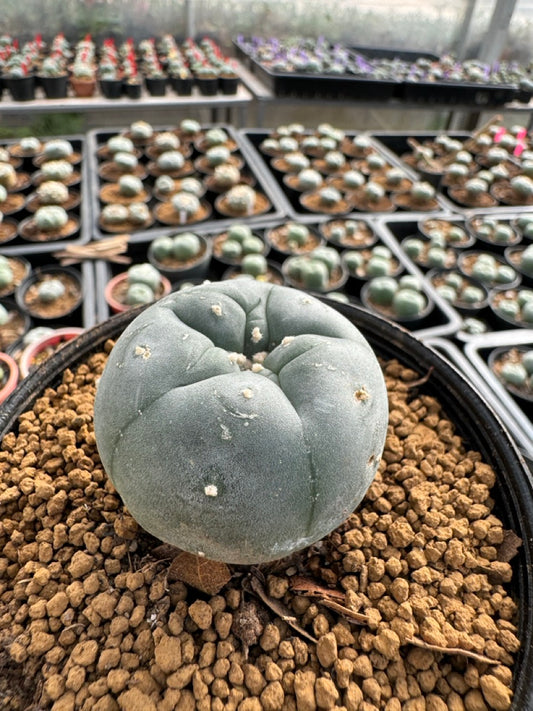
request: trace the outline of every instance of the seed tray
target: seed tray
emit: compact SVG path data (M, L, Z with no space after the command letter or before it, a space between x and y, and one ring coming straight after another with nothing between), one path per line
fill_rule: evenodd
M209 201L210 192L205 195L212 208L211 216L203 221L187 225L167 226L155 220L152 227L130 232L130 242L148 242L157 236L187 228L194 231L201 226L213 230L220 230L237 221L244 222L250 225L258 224L267 219L273 220L283 218L285 213L280 194L274 182L264 170L255 153L249 149L239 134L232 126L224 124L211 124L202 126L203 131L215 127L223 129L238 145L237 154L241 156L244 162L243 171L255 179L255 188L266 195L271 205L267 212L257 216L228 218L218 213L214 207L215 194ZM99 164L97 151L111 137L129 130L127 126L111 129L90 131L87 137L91 184L90 198L92 233L94 239L106 239L114 234L103 231L97 222L101 207L99 192L104 183L97 172ZM154 126L154 131L171 131L177 126ZM150 188L153 184L154 179L148 177L142 182ZM156 202L153 196L147 205L152 209ZM190 161L201 155L194 149ZM148 160L144 157L138 160L147 164ZM203 177L195 171L193 177Z
M403 252L400 242L406 237L420 235L418 228L418 220L410 216L404 219L398 218L383 219L379 221L378 226L389 238L395 249L399 249L409 261L413 261ZM488 332L507 330L501 321L493 313L488 305L470 316L483 321L488 328ZM453 335L454 339L462 343L474 340L479 337L460 330L464 317L454 307L445 302L448 308L454 312L458 320L457 325L457 330ZM422 220L428 217L432 219L445 219L458 224L466 231L466 221L462 216L451 214L442 214L440 215L423 216ZM477 251L490 252L486 245L479 240L465 247L463 251ZM430 281L426 278L424 270L421 270L424 279L431 293L438 295ZM461 247L455 247L456 253L461 254Z
M79 168L81 175L80 185L74 185L72 189L80 193L80 201L79 206L68 211L78 218L80 223L77 237L37 243L26 240L17 235L13 240L0 245L0 254L6 256L20 254L22 248L25 255L56 252L70 245L79 245L87 243L91 239L90 221L89 173L86 136L77 134L62 136L38 137L43 142L59 138L67 140L71 143L75 152L81 153L81 163ZM5 220L13 220L19 223L31 214L24 206L18 214L5 216ZM0 146L7 147L18 143L19 139L10 139L1 141ZM23 193L26 198L36 189L32 183L28 188L24 189ZM37 173L37 167L32 170Z
M516 86L505 84L484 84L461 82L418 81L404 80L401 87L401 97L404 101L425 104L440 104L448 106L461 105L475 106L482 109L500 106L515 99L518 91Z
M360 77L349 72L342 74L281 72L273 70L249 55L240 45L236 42L240 55L246 55L249 68L269 89L276 96L281 98L342 100L359 101L388 101L397 95L402 83L398 80L379 80L371 78Z
M290 190L284 184L282 174L271 167L266 156L260 151L260 143L271 135L271 131L262 129L242 129L239 134L255 153L262 166L262 172L267 172L278 189L285 213L294 219L314 221L319 213L308 210L300 204L299 195L296 191ZM390 151L379 142L373 140L373 136L368 136L372 141L372 146L375 151L383 156L391 165L402 168L410 179L414 180L418 179L418 174L402 162L394 152ZM360 216L377 217L392 213L358 211L354 209L348 216L358 219ZM450 210L450 206L447 200L439 195L436 195L440 210ZM353 138L358 133L354 132L346 132L346 136ZM395 212L407 213L407 211L395 209ZM434 214L432 211L423 214Z
M533 349L533 329L514 329L495 333L486 334L471 339L464 347L464 354L492 394L490 401L495 410L506 424L519 445L529 457L533 457L533 404L512 395L504 386L492 371L488 364L489 355L494 349L504 346L512 347L517 346L525 346Z

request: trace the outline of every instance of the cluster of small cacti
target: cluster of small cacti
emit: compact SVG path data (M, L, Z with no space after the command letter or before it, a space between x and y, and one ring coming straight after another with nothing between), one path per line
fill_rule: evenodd
M401 244L403 251L418 264L427 268L446 267L454 266L456 259L455 252L447 246L446 240L442 232L435 230L430 232L429 239L423 239L420 237L408 237L403 240Z
M127 292L125 298L125 302L130 306L150 303L154 301L161 287L161 276L157 269L148 263L134 264L127 270Z
M516 241L516 234L510 224L494 218L488 217L481 217L471 221L472 228L476 236L487 242L493 242L494 244L507 245L511 244Z
M518 288L492 293L490 302L491 306L495 312L506 320L519 325L525 324L530 328L533 323L533 290L522 288Z
M220 254L223 259L232 262L242 262L247 255L253 255L262 254L265 250L265 245L263 241L253 233L250 227L244 224L237 223L232 225L227 229L225 238L220 247Z
M486 298L486 293L482 287L475 284L457 271L449 271L440 276L437 274L433 281L436 292L446 301L453 305L461 304L465 306L478 307Z
M134 225L143 225L149 221L150 217L150 211L147 205L142 202L133 202L128 205L124 205L117 203L109 203L102 208L100 219L103 224L112 225L120 225L124 223L131 223Z
M203 248L201 239L195 234L191 232L187 232L171 236L162 236L155 239L151 244L151 251L155 259L159 262L164 263L169 260L181 262L186 262L197 257L201 254Z
M340 253L334 248L320 245L307 255L298 255L287 258L283 265L284 271L290 280L303 288L313 290L324 290L337 278L338 282L342 273Z
M428 305L428 299L422 290L422 287L418 278L412 275L405 275L397 279L386 276L376 277L370 280L366 287L366 301L372 306L387 313L392 313L394 317L400 320L407 320L419 317L426 309Z
M514 348L499 357L493 365L493 371L503 380L506 385L521 389L523 388L527 393L533 393L533 350L525 350ZM498 363L498 367L494 366Z
M377 245L369 249L359 250L347 250L342 253L341 258L343 264L351 276L355 276L361 278L372 278L382 276L390 276L397 272L399 268L398 261L394 258L390 249L384 245Z
M465 253L458 259L458 265L461 270L469 276L486 285L493 286L504 285L509 284L515 281L517 277L516 271L509 265L505 263L492 254L484 252L477 253Z

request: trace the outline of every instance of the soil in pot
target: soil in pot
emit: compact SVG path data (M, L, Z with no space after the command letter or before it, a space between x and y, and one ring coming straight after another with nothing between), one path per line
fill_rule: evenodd
M0 263L6 258L12 277L10 282L4 286L0 286L0 298L12 295L20 283L28 276L31 271L31 265L29 261L23 257L13 256L9 256L5 257L0 257Z
M513 573L504 542L513 538L493 511L494 470L457 433L437 399L424 394L419 374L393 361L383 363L390 401L390 431L378 474L360 507L345 523L318 545L260 570L239 570L227 581L225 567L214 568L195 558L191 577L187 577L187 557L146 535L128 513L100 465L92 423L92 411L96 386L112 342L81 365L65 371L60 384L47 390L21 418L17 431L5 435L2 448L0 560L8 572L2 588L5 624L0 631L3 665L0 692L8 702L7 710L75 707L77 697L87 708L136 709L194 708L223 698L240 709L297 708L348 708L399 708L414 699L419 707L452 708L467 698L503 711L511 707L512 665L519 643L516 625L517 605L504 586ZM207 592L194 589L203 579ZM435 472L447 482L439 486ZM223 573L217 582L211 571Z
M421 211L425 212L428 211L434 211L439 209L439 203L436 197L426 200L418 200L409 192L402 193L398 192L393 194L391 198L394 206L403 210L414 211L416 212Z
M503 385L511 394L520 399L532 403L533 401L533 381L532 377L533 369L533 350L521 345L520 347L502 347L494 349L489 353L488 362L489 367Z
M487 192L483 192L474 194L470 193L465 187L454 187L447 190L448 195L453 201L462 206L476 209L481 208L488 208L498 206L498 200Z
M194 160L194 169L201 173L208 174L213 173L216 166L211 164L208 157L203 154ZM239 170L242 170L244 166L244 161L242 157L238 155L231 154L224 163L233 166Z
M188 225L208 220L212 213L212 209L209 203L205 200L200 200L200 206L193 215L185 212L177 212L171 201L159 202L154 209L154 215L158 221L165 225L172 226Z
M59 321L72 315L81 304L83 296L83 287L80 273L72 268L65 268L44 267L33 272L19 285L15 295L18 305L35 320L50 322ZM48 293L47 287L52 286L56 287L58 282L63 286L62 290L58 287L57 293L53 297L41 295L44 287Z
M124 175L133 175L143 180L144 180L147 174L146 168L143 164L139 164L129 172L122 169L113 161L104 161L98 168L98 174L101 179L113 183L118 182L119 178Z
M63 208L68 211L78 208L81 202L81 194L77 191L69 191L66 202L60 203ZM42 206L50 203L43 203L37 193L31 193L26 200L25 207L29 212L33 213Z
M326 203L322 198L321 191L303 192L298 199L302 207L311 212L328 214L333 215L346 215L354 209L354 204L341 194L339 199L334 204Z
M100 201L107 204L112 203L126 205L139 202L148 202L152 196L146 187L142 189L140 193L131 196L125 195L121 192L119 183L107 183L102 186L99 192L99 197Z
M393 212L396 208L390 196L386 194L376 197L368 194L366 185L348 192L346 196L353 209L363 212Z
M235 265L230 267L224 271L221 277L222 280L241 278L253 278L259 281L279 285L285 285L285 280L279 265L271 261L267 260L265 271L260 274L253 275L243 270L242 265Z
M422 235L429 239L431 238L433 232L437 231L444 238L445 243L453 247L463 249L471 246L475 243L475 238L465 230L462 224L450 220L435 218L431 218L419 221L417 226Z
M19 225L18 229L20 237L25 240L31 242L49 242L64 239L68 239L76 235L80 227L80 219L73 215L69 215L67 223L62 228L44 231L39 229L34 218L30 217L23 220Z
M17 237L18 231L18 224L14 220L4 219L0 224L0 244L4 244L9 242Z
M6 198L0 205L0 210L4 216L12 215L19 212L24 208L26 199L25 195L19 192L13 193L8 193Z
M517 288L499 289L492 289L489 293L489 304L492 312L496 318L497 325L506 328L512 327L517 328L533 328L533 291L529 289Z
M496 200L502 204L512 206L529 206L533 205L533 195L524 195L513 189L512 185L507 181L499 181L491 186L491 194Z
M372 246L377 240L377 236L371 227L365 222L358 220L334 219L320 224L319 230L329 244L341 249L357 249Z
M260 215L267 213L272 209L272 205L270 201L264 193L255 190L255 200L250 212L240 212L228 204L228 199L225 193L219 195L215 200L215 210L226 217L238 219L248 217Z
M4 352L15 345L23 336L30 327L30 318L19 308L15 302L10 299L2 299L0 303L7 312L8 316L6 323L0 325L0 351Z
M320 245L324 243L324 239L313 230L308 228L304 225L300 225L288 222L266 230L265 237L270 244L273 250L279 254L282 259L288 255L297 254L304 254L310 252ZM303 232L306 236L305 241L303 238L298 241L291 239L293 229L299 233L303 227Z

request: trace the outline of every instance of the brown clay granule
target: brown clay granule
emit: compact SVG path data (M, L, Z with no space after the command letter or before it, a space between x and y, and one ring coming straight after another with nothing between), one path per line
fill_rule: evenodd
M505 534L501 521L492 513L495 474L477 452L467 450L437 401L408 385L420 376L393 361L383 365L391 401L387 446L376 478L360 508L328 538L277 565L262 566L264 600L250 592L248 569L237 569L229 583L215 596L201 593L169 576L169 560L153 554L159 543L138 528L105 475L97 453L92 424L95 383L104 368L107 351L93 355L74 372L66 370L57 389L47 388L32 408L20 417L18 431L5 436L0 453L0 707L8 711L261 711L313 711L335 708L351 711L504 711L512 704L512 660L519 647L515 623L518 608L503 585L511 579L511 566L497 559ZM334 596L318 598L300 594L294 581L303 579ZM359 625L325 602L329 600L364 618ZM293 628L274 605L283 606L300 629ZM463 649L475 656L438 651L442 647Z

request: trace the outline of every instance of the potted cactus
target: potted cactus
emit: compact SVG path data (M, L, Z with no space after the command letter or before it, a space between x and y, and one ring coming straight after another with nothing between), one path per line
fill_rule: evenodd
M42 63L36 76L45 94L48 99L58 99L67 97L68 85L68 73L65 65L65 61L62 55L56 54L45 58Z
M68 213L62 205L50 204L46 204L37 208L33 216L27 218L22 221L19 226L19 232L21 237L27 241L36 242L44 242L55 241L61 239L66 239L73 236L78 232L80 225L79 219L74 215Z
M247 255L261 255L266 258L270 251L270 247L267 242L257 235L253 233L251 228L246 224L237 222L232 224L224 231L213 236L212 241L212 262L211 267L213 271L219 274L229 267L240 265Z
M320 246L308 254L296 255L286 258L282 265L282 272L289 285L298 288L321 293L340 290L347 281L348 273L342 263L339 252L334 247Z
M84 295L84 287L81 273L73 267L45 266L34 270L20 283L15 292L15 298L19 308L30 316L34 323L47 325L54 324L76 325L76 320L81 309Z
M206 237L189 232L157 237L149 245L147 256L150 263L157 269L159 273L168 278L172 283L186 279L199 279L207 277L212 253L212 243Z
M110 278L105 287L104 297L112 313L120 313L143 304L148 304L170 293L172 288L169 280L164 276L149 262L144 262L132 265L126 272L121 272Z
M434 307L434 303L424 292L418 278L412 275L406 274L397 279L387 276L376 277L367 282L361 289L361 299L364 306L396 322L408 325L411 329L419 326L424 319L429 316Z

